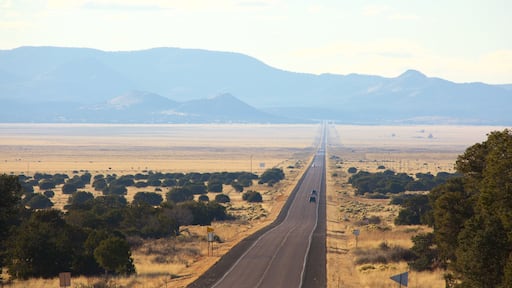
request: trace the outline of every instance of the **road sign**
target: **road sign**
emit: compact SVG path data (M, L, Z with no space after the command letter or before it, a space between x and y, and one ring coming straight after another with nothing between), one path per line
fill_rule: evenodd
M400 288L402 285L406 287L408 286L408 272L406 272L390 277L390 279L400 284Z

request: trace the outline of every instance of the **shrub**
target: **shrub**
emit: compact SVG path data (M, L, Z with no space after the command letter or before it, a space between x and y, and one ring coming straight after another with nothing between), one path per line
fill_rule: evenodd
M193 194L189 189L185 188L172 188L166 195L166 197L167 201L171 201L175 203L183 202L191 200L194 198Z
M92 193L83 191L80 191L75 193L68 199L68 203L72 205L80 205L85 203L94 199L94 197Z
M381 218L379 216L373 215L368 218L367 219L369 224L380 224L381 222Z
M34 196L30 198L30 200L25 204L28 206L32 209L43 209L52 207L54 205L50 199L45 196L41 194L34 194Z
M162 185L162 181L158 179L152 178L148 178L147 183L148 186L153 186L157 187Z
M139 182L135 182L134 185L137 188L143 188L148 187L148 183L144 181L137 181Z
M47 190L54 189L56 185L55 184L53 181L54 180L44 179L39 181L39 188L42 190Z
M230 199L228 195L223 194L219 194L215 196L215 201L219 203L229 203L230 201Z
M271 168L273 169L268 169L262 174L258 183L261 184L267 183L270 187L271 186L276 183L283 179L284 179L285 175L283 170L279 168Z
M153 192L139 192L135 194L133 201L134 204L143 203L145 203L152 206L157 206L161 204L163 200L162 196L160 194Z
M99 178L94 180L92 185L93 187L96 191L102 191L107 188L107 180L104 178Z
M232 184L231 185L236 192L243 192L244 188L244 186L240 183L236 182L232 182Z
M205 202L209 202L209 198L208 196L203 194L204 195L200 195L198 198L199 201Z
M242 195L242 199L248 202L261 202L263 201L262 197L260 193L256 191L249 190Z
M47 190L43 192L43 195L47 197L47 198L51 198L55 196L55 192L51 190Z
M62 193L65 194L71 194L77 191L77 187L72 183L67 183L62 186Z
M127 193L127 189L125 186L117 184L109 184L107 188L102 191L104 195L126 195Z
M349 167L351 168L348 168L347 172L351 174L353 174L357 173L357 168L353 167Z
M366 249L358 249L353 252L356 256L355 264L359 265L364 264L375 264L379 263L386 264L392 262L399 262L404 261L409 262L415 259L416 255L410 250L399 246L389 246L386 242L382 242L378 248Z
M222 192L223 188L223 186L222 182L214 181L209 181L207 187L208 191L216 193L218 193Z

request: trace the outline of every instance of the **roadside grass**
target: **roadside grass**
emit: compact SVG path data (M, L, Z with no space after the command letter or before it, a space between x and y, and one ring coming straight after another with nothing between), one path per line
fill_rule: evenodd
M413 244L411 238L419 233L430 232L431 228L424 226L394 226L394 220L400 209L397 205L389 205L389 199L370 199L355 196L354 190L347 182L350 176L347 172L348 167L355 167L359 170L378 171L377 166L383 164L387 167L398 169L401 167L406 173L427 172L448 171L448 159L444 159L443 154L436 153L432 155L425 152L412 160L414 154L386 153L365 153L361 150L354 154L352 150L341 147L332 147L328 154L327 187L327 217L328 221L327 236L327 278L329 288L353 288L398 287L398 283L392 281L389 277L408 271L410 287L424 288L445 287L444 271L434 271L418 272L409 270L407 262L413 259L410 250ZM342 155L348 159L341 159L330 155ZM359 230L357 240L354 230ZM402 164L406 161L410 161L408 166ZM378 161L372 156L379 156ZM401 156L408 156L405 161Z

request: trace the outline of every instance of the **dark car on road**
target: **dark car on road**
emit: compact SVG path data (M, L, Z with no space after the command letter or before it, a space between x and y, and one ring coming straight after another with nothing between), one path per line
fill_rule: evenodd
M312 203L316 203L316 197L313 195L312 194L309 198L309 202Z

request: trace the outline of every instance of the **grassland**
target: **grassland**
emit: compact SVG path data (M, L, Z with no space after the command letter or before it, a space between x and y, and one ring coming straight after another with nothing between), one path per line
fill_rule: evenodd
M398 206L388 204L389 200L366 199L354 196L354 190L347 183L349 176L346 170L350 167L375 173L380 165L388 169L413 175L418 172L435 174L442 171L453 172L455 160L469 145L486 140L486 134L494 130L501 130L505 127L413 126L344 126L340 125L330 129L328 157L327 226L327 259L328 287L397 287L397 283L390 280L391 276L408 271L407 263L367 264L356 265L357 253L370 253L382 245L408 248L412 246L411 237L421 232L430 231L428 227L420 226L395 226L393 222L399 211ZM410 271L409 278L412 287L425 288L444 287L443 271L421 272ZM374 216L382 221L378 224L364 225L362 219ZM360 231L357 241L353 232L356 228Z
M316 125L174 125L0 124L0 172L10 174L32 174L36 172L57 173L70 173L87 170L93 174L115 173L119 175L149 170L165 172L189 172L252 171L258 173L269 167L284 167L287 179L276 187L257 186L252 188L263 193L264 204L247 204L240 199L241 195L225 185L225 193L233 199L227 210L241 218L237 221L214 223L213 227L223 242L216 244L213 256L208 256L204 227L185 226L181 237L170 239L161 239L142 242L132 251L138 273L135 277L115 279L115 283L124 287L184 287L217 261L219 257L244 237L271 222L278 213L303 170L296 163L307 163L318 140L320 128ZM396 287L388 277L406 270L406 263L392 263L384 265L355 265L355 238L352 232L356 227L362 231L357 244L360 249L376 248L383 243L405 247L411 247L410 237L429 228L423 227L395 227L392 222L398 211L398 207L388 205L386 200L371 200L354 197L352 188L346 183L348 167L355 167L361 170L376 171L379 164L402 173L452 171L455 158L468 146L484 140L487 133L504 127L412 126L357 126L339 125L329 127L328 157L335 156L339 158L329 160L328 175L328 239L328 287ZM417 287L443 287L442 272L429 273L411 273L411 282ZM15 282L11 287L58 287L58 279ZM88 287L102 279L77 277L72 280L75 287ZM378 225L358 226L358 222L365 216L377 216L383 221ZM56 207L63 207L68 197L58 192L55 199ZM138 190L130 188L127 198L131 199Z

